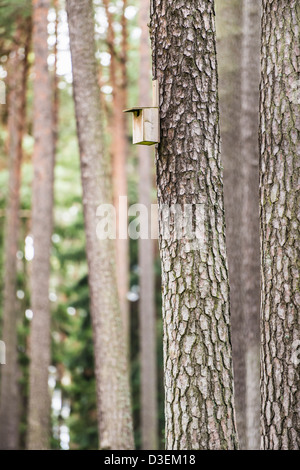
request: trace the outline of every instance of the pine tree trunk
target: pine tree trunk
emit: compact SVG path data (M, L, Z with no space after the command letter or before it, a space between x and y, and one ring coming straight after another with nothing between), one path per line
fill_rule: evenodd
M241 119L240 123L241 135L241 152L242 170L241 179L242 183L241 258L242 299L244 315L244 334L239 343L245 341L245 381L246 449L259 449L260 443L259 433L260 401L260 331L259 327L260 317L260 264L259 241L259 173L258 125L259 107L259 90L260 68L259 59L260 41L261 5L260 0L244 0L243 4L242 39L241 84Z
M50 260L51 240L53 224L53 175L54 171L52 87L47 63L48 53L48 46L47 17L50 5L49 0L33 0L33 48L35 57L34 100L34 140L33 165L34 171L32 209L32 233L34 241L34 258L32 262L31 285L31 301L33 316L31 327L30 350L30 381L27 449L49 449L50 415L50 399L48 391L48 369L51 360L50 341L50 315L49 294Z
M261 238L262 288L261 337L261 395L262 449L296 450L300 448L300 392L299 359L300 355L299 288L299 210L300 205L298 184L299 170L299 136L300 124L297 116L299 101L299 81L297 86L297 71L299 55L299 3L295 0L287 2L263 0L260 103L260 159Z
M97 222L96 213L98 205L112 203L111 182L111 170L108 157L103 153L100 101L95 55L93 8L91 0L68 0L67 5L73 73L73 83L77 129L80 151L83 198L91 310L94 338L95 368L97 387L98 416L100 443L101 449L132 449L134 445L133 438L126 350L116 283L115 246L113 239L99 240L96 235Z
M140 297L139 306L141 365L141 417L142 449L157 450L158 442L157 388L156 340L156 317L154 283L154 248L153 241L149 235L148 239L139 239L139 267ZM143 0L140 5L139 25L141 29L140 48L139 105L150 106L150 74L151 70L150 55L149 31L147 26L149 22L149 0ZM139 146L138 150L139 158L139 202L147 208L149 215L151 212L151 201L152 183L153 153L148 146ZM147 226L150 227L150 219Z
M237 440L233 396L233 379L230 331L229 291L225 234L222 173L220 155L217 67L215 45L214 2L208 1L185 1L157 0L152 3L151 26L154 78L158 78L160 89L161 141L157 152L157 179L160 225L160 249L162 268L164 335L166 441L166 449L233 449L237 447ZM179 221L171 215L170 234L164 237L162 233L164 221L163 205L169 207L175 204L200 206L200 219L197 229L203 234L190 244L187 234L176 237L175 224Z
M17 360L17 326L18 308L16 298L17 260L16 256L18 248L19 236L20 180L21 175L22 147L26 109L26 100L27 58L29 43L29 34L26 40L25 47L25 54L20 52L20 45L24 37L24 32L21 23L17 29L15 50L9 65L8 76L10 89L8 107L8 129L10 141L9 148L9 181L5 237L4 284L3 327L2 338L6 345L6 366L1 367L0 425L0 449L18 450L19 442L19 431L20 411L18 406L19 400L19 390L18 386L19 374Z
M246 398L245 331L244 312L242 298L242 254L241 249L242 239L241 235L242 215L241 205L243 188L242 181L241 132L239 124L241 117L241 71L242 49L242 17L243 3L239 0L216 0L216 18L220 105L220 124L222 144L222 157L224 164L224 199L226 222L226 240L227 244L230 290L230 307L231 313L233 358L235 393L236 414L240 448L246 449Z

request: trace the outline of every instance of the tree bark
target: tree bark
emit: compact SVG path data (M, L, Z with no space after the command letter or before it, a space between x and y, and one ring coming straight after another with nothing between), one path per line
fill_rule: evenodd
M154 246L150 234L147 239L139 238L139 273L140 295L139 306L140 340L141 380L141 421L142 449L156 450L158 445L157 386L156 341L156 317L154 283ZM150 74L151 70L149 32L148 28L149 18L149 0L144 0L140 3L139 24L141 29L140 48L139 98L139 105L149 106L150 96ZM139 202L146 207L149 215L151 214L152 193L152 185L153 151L147 146L139 146L138 150L139 162ZM148 217L148 227L150 227L150 217Z
M54 156L52 86L47 64L48 52L48 46L47 17L50 5L49 0L33 0L33 47L35 59L34 78L34 140L33 165L34 171L32 209L32 233L34 241L34 258L32 262L31 285L31 301L33 316L31 327L30 350L30 367L28 431L27 442L28 449L49 449L50 413L50 399L48 391L48 369L51 359L49 287L51 238L53 225L53 202Z
M116 280L115 244L111 239L99 240L96 235L97 222L96 213L98 205L112 203L111 182L111 170L108 157L103 152L100 102L95 55L94 26L92 0L84 0L80 2L75 0L68 0L67 5L73 73L73 84L75 107L80 153L87 254L92 323L93 322L95 369L97 388L98 419L100 442L100 449L132 449L134 445L133 438L126 350Z
M262 307L261 316L261 413L262 435L261 445L263 449L295 450L300 448L300 381L299 358L300 354L299 289L299 209L300 205L298 185L299 149L298 145L300 125L297 114L299 102L299 93L297 89L299 49L299 3L295 0L287 2L263 0L261 56L260 117L260 200L261 222Z
M5 235L4 284L3 326L2 338L6 345L6 355L7 361L6 366L1 368L0 422L0 449L16 450L19 446L19 426L20 422L19 397L19 376L17 350L17 331L18 309L16 298L17 260L16 256L19 242L19 222L22 146L26 113L27 58L30 39L30 24L24 23L28 30L24 37L24 25L19 21L15 41L14 54L9 64L8 77L10 90L8 104L9 158L9 181ZM23 54L20 50L20 44L25 45Z
M232 358L230 335L229 289L228 279L223 200L223 179L220 157L217 66L215 44L214 2L205 0L174 1L168 0L157 0L152 3L151 26L154 78L158 78L160 89L161 138L157 153L157 177L160 230L160 249L162 269L164 336L166 444L167 449L233 449L237 447L237 437L234 412ZM168 208L175 204L183 207L187 204L200 206L200 220L192 220L203 234L190 243L186 233L176 238L175 226L178 222L176 216L170 216L170 236L163 236L164 222L164 206Z

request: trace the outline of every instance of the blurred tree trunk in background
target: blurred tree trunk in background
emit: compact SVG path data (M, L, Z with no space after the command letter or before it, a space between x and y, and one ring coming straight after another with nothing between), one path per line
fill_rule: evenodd
M53 143L53 148L54 158L55 160L57 142L58 138L58 131L59 109L59 91L58 86L59 82L59 78L57 74L58 52L58 36L59 14L59 0L53 0L53 6L55 10L55 43L53 52L54 56L54 67L52 80L53 88L53 138L54 142Z
M27 445L29 449L49 449L50 415L50 399L48 391L48 369L51 359L51 348L50 327L51 323L49 297L50 262L51 240L53 225L54 142L53 133L53 108L51 80L47 62L48 56L48 24L47 17L50 5L50 0L33 0L33 38L34 64L34 80L33 84L34 102L33 118L34 134L33 169L34 167L32 210L32 233L34 241L34 257L32 262L31 285L31 301L33 316L31 327L30 350L28 430Z
M129 382L125 341L117 290L115 261L116 257L114 241L109 239L101 240L97 238L96 230L97 226L96 210L99 205L112 202L111 183L111 170L108 156L103 153L102 130L102 117L99 105L100 99L95 54L93 7L92 0L67 0L67 5L73 73L73 83L75 107L80 153L87 255L91 309L94 339L95 367L97 386L98 418L100 449L134 449Z
M139 239L139 277L140 293L139 308L140 342L141 380L141 417L142 449L157 450L158 442L157 388L156 339L156 316L154 282L154 246L150 231L151 199L153 176L152 172L153 164L153 150L147 146L138 146L139 162L139 203L147 207L148 215L149 238L145 239ZM150 96L150 86L151 58L148 27L149 19L149 0L141 0L139 10L139 25L141 29L140 48L139 98L139 106L149 106Z
M19 426L20 422L19 397L19 373L17 361L17 330L18 308L16 296L17 266L17 254L19 243L19 217L22 152L22 146L26 114L26 89L28 65L27 59L30 42L31 28L30 21L19 20L15 37L15 44L9 60L8 71L8 85L9 89L8 110L9 156L9 182L7 204L4 255L4 294L2 338L6 345L6 366L1 368L0 415L0 449L16 450L19 446Z
M241 449L259 448L259 317L260 299L259 274L260 270L259 251L258 178L258 104L259 72L260 0L217 0L217 29L218 43L222 153L224 164L224 190L229 270L232 323L232 339L237 421Z
M103 0L104 5L108 22L107 40L109 51L111 57L110 70L110 79L113 90L113 96L112 111L110 125L112 142L110 148L112 160L113 201L116 211L117 221L117 232L116 245L117 255L116 259L117 273L117 279L121 312L126 340L129 344L129 309L127 296L129 289L129 242L127 237L128 213L127 203L122 199L122 205L119 207L120 198L127 198L127 163L128 149L126 117L122 111L126 108L127 100L127 72L126 68L127 60L128 39L127 34L127 21L125 15L125 11L127 4L127 0L123 0L121 23L122 31L121 50L120 55L116 52L115 35L113 25L113 15L109 10L110 0ZM119 236L121 227L121 233L125 231L125 237Z
M260 412L260 254L259 231L259 149L258 140L259 118L260 48L261 16L261 0L244 0L243 3L241 81L241 119L240 123L241 135L242 191L241 248L242 254L241 259L242 299L244 315L244 335L240 340L240 344L245 340L245 384L246 394L245 398L246 408L246 448L251 450L260 448L260 428L259 424Z
M162 265L165 381L166 449L233 449L237 447L237 438L234 408L232 358L230 331L229 286L228 281L223 194L223 179L220 157L217 66L215 44L214 3L206 0L178 2L170 0L152 1L151 28L154 78L158 78L160 89L161 139L157 153L157 177L160 226L160 250ZM163 234L164 217L163 206L169 207L178 204L183 211L186 204L200 207L196 222L197 239L191 242L188 234L176 237L175 225L179 222L175 214L170 216L170 233Z
M127 235L125 239L118 237L119 227L123 227L127 229L128 223L128 208L126 203L119 208L119 197L127 197L128 193L127 180L127 163L128 153L127 124L126 115L122 112L127 106L127 89L128 85L127 72L127 53L128 45L127 22L125 15L125 10L127 6L127 0L123 0L123 6L121 22L122 30L121 52L120 59L121 73L120 84L117 90L115 105L115 128L112 135L115 145L113 155L113 165L112 169L113 181L114 203L118 219L117 226L117 279L119 294L121 314L123 320L126 342L128 349L130 344L129 306L128 301L130 263L129 260L129 241Z
M287 2L263 0L260 103L260 181L262 296L261 329L261 386L262 406L261 410L262 430L262 449L270 450L295 450L300 448L300 333L299 308L300 304L299 285L299 141L300 124L299 119L299 74L299 3L295 0Z
M242 213L241 206L242 194L241 130L239 125L241 117L241 70L242 48L242 16L243 2L239 0L216 0L216 18L219 79L220 105L220 121L222 144L222 159L224 167L224 197L226 224L226 241L228 256L232 337L236 413L240 447L246 449L246 382L244 312L242 300L242 281L241 274L242 268L241 235Z
M28 429L27 443L28 449L49 449L50 415L50 399L48 391L48 370L51 358L50 321L49 288L51 239L53 224L53 180L54 166L53 143L53 110L51 81L47 63L48 55L48 24L47 17L50 5L49 0L33 0L33 40L34 62L34 81L33 85L34 101L33 117L34 137L33 165L34 171L32 196L32 234L34 242L34 257L32 262L31 283L31 301L33 316L31 326L30 349L29 390Z

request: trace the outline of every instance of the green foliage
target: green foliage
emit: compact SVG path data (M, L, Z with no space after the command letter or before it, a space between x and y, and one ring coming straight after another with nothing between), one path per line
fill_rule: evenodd
M0 0L0 8L1 12L0 21L0 56L4 53L8 53L10 49L10 43L14 41L14 37L18 21L23 21L31 17L31 13L32 7L31 0Z

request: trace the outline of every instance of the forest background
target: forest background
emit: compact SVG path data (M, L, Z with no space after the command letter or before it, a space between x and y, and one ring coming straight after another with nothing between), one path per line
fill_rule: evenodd
M237 424L241 448L258 448L260 412L259 359L260 338L259 325L260 298L259 209L259 108L261 9L260 1L215 0L220 122L222 143L221 156L224 173L224 190L230 289L232 340L235 381ZM49 292L51 311L51 357L48 382L51 392L51 449L98 449L99 443L96 405L97 401L93 341L80 167L72 83L72 69L68 30L68 20L64 1L52 0L48 15L48 67L51 78L51 102L54 119L53 127L55 160L54 177L54 220L51 241L51 270ZM6 103L0 104L0 251L4 254L7 248L5 237L5 221L9 209L7 203L13 147L20 149L20 206L18 212L19 223L17 236L16 271L9 271L13 279L10 287L6 285L8 268L2 256L0 260L0 321L4 314L4 291L9 292L17 326L17 366L13 374L17 386L10 398L18 405L6 404L19 411L16 415L17 431L12 433L13 448L26 448L28 427L30 334L33 317L30 282L34 252L32 232L32 195L34 139L33 135L34 119L33 95L35 58L32 46L32 10L30 1L21 0L0 1L0 81L5 84ZM94 0L96 54L102 125L106 153L111 157L114 201L120 196L128 196L128 206L142 201L146 206L157 203L154 148L132 147L131 123L121 111L136 104L147 105L151 102L151 56L149 30L149 2L134 0ZM128 347L134 438L136 448L165 448L165 423L161 270L158 240L131 240L116 243L118 287L122 317Z

